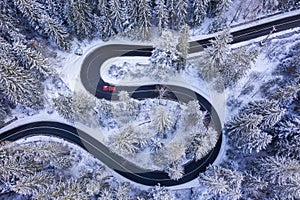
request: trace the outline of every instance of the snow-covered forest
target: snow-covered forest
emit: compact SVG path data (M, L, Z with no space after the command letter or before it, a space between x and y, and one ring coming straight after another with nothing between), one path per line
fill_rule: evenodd
M229 25L233 20L238 20L242 12L249 12L242 19L247 20L250 10L245 11L242 5L238 7L233 19L224 19L234 4L229 0L212 1L208 0L181 0L177 1L169 0L159 0L155 1L143 0L126 1L122 0L85 0L81 1L47 0L43 1L35 0L2 0L0 4L0 25L1 31L0 35L1 67L1 100L0 121L2 125L5 116L10 114L10 108L15 108L18 104L35 110L42 108L45 100L43 96L44 90L43 80L51 76L56 83L56 72L46 58L55 56L54 47L66 51L72 50L72 41L77 40L81 41L94 38L107 39L116 35L143 40L149 39L152 33L150 27L158 27L159 32L168 29L180 31L188 24L192 30L200 27L204 19L212 19L210 26L215 31ZM256 6L255 10L256 14L263 15L278 11L285 12L300 6L297 0L268 0L268 1L251 2ZM53 47L51 51L48 47Z
M194 73L190 80L204 80L218 92L227 94L226 103L226 120L223 131L225 140L224 155L217 165L210 165L205 172L200 174L196 183L189 188L173 190L159 185L146 189L119 176L88 153L75 145L59 139L49 139L49 137L32 138L11 143L2 141L0 145L0 199L151 199L155 200L190 199L300 199L300 65L300 30L296 29L266 39L263 46L257 41L241 45L231 45L232 38L230 27L258 18L299 9L300 3L296 0L144 0L1 0L0 8L0 128L4 127L16 119L19 114L30 116L46 110L48 115L55 113L72 125L78 123L105 133L101 141L114 152L143 167L165 171L172 180L179 180L184 174L183 167L185 163L193 159L199 160L206 155L215 145L219 136L215 129L205 124L207 113L201 109L201 105L196 100L185 103L170 100L167 88L158 88L159 98L140 100L132 99L126 91L118 91L119 101L111 102L104 99L98 99L85 92L73 92L63 81L60 70L63 57L74 54L76 48L93 40L107 41L120 37L128 41L143 41L154 42L154 50L146 66L135 65L123 71L122 76L113 76L124 64L114 66L111 72L111 78L122 79L131 76L138 80L145 76L162 82L173 76ZM192 58L188 57L188 43L190 36L207 34L219 32L201 54ZM133 68L137 69L134 73L129 70Z

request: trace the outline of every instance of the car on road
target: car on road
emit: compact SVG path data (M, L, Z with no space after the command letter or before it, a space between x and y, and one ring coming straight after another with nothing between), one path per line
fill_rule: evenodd
M116 87L112 86L103 86L103 91L108 92L115 92L116 91Z

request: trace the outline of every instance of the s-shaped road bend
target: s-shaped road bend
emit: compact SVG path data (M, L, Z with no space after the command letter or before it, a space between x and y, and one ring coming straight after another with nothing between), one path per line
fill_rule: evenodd
M135 182L147 185L155 185L159 183L166 186L182 184L197 178L199 173L204 171L208 164L212 163L218 155L222 140L222 135L221 133L222 125L216 112L209 102L199 94L189 89L182 87L168 85L174 94L184 101L188 101L197 98L204 109L208 110L211 114L211 120L215 127L220 133L220 137L215 148L205 157L198 161L193 161L185 165L185 176L177 181L169 179L166 173L159 171L151 171L141 168L121 157L113 153L104 145L88 134L76 128L62 123L46 121L40 122L36 122L23 125L0 134L0 141L6 140L13 141L26 137L37 135L47 135L60 137L77 144L88 151L110 168L114 170L121 175ZM151 56L152 46L120 45L108 45L99 48L87 55L83 63L80 76L83 85L87 91L99 98L104 98L112 100L117 99L116 94L109 95L100 90L105 83L100 76L100 68L103 62L110 58L122 56ZM232 44L268 35L275 26L277 32L286 30L291 28L300 27L300 15L296 15L281 19L232 32L233 38ZM142 85L138 89L135 87L130 87L118 86L118 90L127 90L135 98L152 98L157 95L154 85ZM208 38L197 41L190 42L190 46L189 53L195 53L202 50L205 47L209 46L209 40L214 38Z

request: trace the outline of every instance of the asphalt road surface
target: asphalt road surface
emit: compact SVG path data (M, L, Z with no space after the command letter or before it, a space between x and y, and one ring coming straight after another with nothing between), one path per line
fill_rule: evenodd
M208 164L213 162L217 156L222 142L222 137L219 138L217 145L208 155L199 161L195 161L191 162L185 166L185 176L181 179L177 181L170 180L166 173L158 171L150 171L139 167L119 156L110 152L107 147L86 133L74 127L55 122L49 122L45 121L32 123L20 126L3 133L0 136L1 141L6 140L13 141L22 138L35 135L47 135L60 137L75 143L88 151L109 167L130 180L146 185L155 185L159 183L162 185L168 186L181 184L197 178L199 173L204 171ZM104 82L100 76L100 68L103 62L109 58L121 56L151 56L152 46L118 45L108 45L97 49L86 57L81 72L81 80L86 90L97 97L114 100L117 98L117 93L110 94L102 91L102 85L110 85ZM289 17L271 22L244 29L236 32L232 32L233 38L232 44L268 35L275 26L277 32L300 26L300 18L298 14L297 16ZM192 99L198 99L203 108L209 111L211 117L210 120L217 130L219 130L221 136L221 124L217 114L209 102L200 95L186 88L168 85L172 92L182 101L188 101ZM141 99L154 97L158 95L154 85L142 85L139 87L126 87L118 86L117 90L127 90L135 98ZM207 38L207 39L191 42L190 45L189 53L194 53L203 50L203 47L209 46L209 40L214 38Z

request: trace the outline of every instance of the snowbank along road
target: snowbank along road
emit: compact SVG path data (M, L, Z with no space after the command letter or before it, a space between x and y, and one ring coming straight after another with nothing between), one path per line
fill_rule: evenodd
M185 166L185 176L181 179L177 181L170 180L165 173L157 171L150 171L140 168L132 163L117 155L110 152L107 147L84 132L74 127L64 124L49 121L26 124L10 130L0 135L0 141L6 140L13 141L25 137L36 135L48 135L60 137L75 143L86 149L105 164L127 178L142 184L149 185L154 185L158 183L168 186L180 184L187 182L198 177L199 172L204 171L207 165L213 162L219 151L221 144L222 137L221 136L216 146L206 157L199 161L190 163ZM89 54L84 61L81 72L81 80L86 90L99 98L104 98L113 100L116 99L115 93L112 95L102 92L101 87L104 83L100 76L99 69L104 61L110 58L120 56L150 56L153 49L151 46L109 45L100 48ZM243 29L238 31L232 32L233 38L232 43L236 43L267 35L271 32L274 26L277 32L300 26L300 14L294 16ZM149 98L158 95L153 90L153 86L141 86L138 90L136 86L132 92L130 87L118 88L128 90L134 98ZM197 98L203 107L212 113L211 119L221 134L221 125L217 114L212 107L209 102L200 95L196 94ZM209 45L209 41L211 37L191 42L189 53L195 53L202 50L205 47ZM186 99L187 102L190 98L189 92L195 93L196 92L177 86L169 86L176 95L183 95L182 99Z

